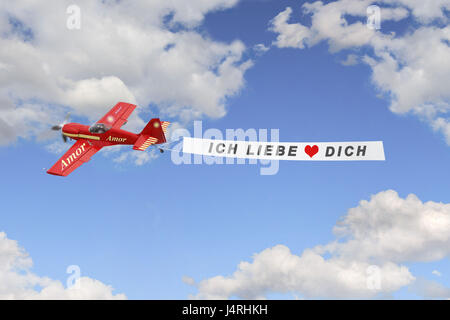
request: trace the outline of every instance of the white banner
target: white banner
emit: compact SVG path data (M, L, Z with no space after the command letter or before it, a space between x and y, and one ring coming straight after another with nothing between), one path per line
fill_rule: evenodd
M206 139L184 137L183 142L183 152L188 153L211 156L253 159L278 160L322 161L381 160L385 160L383 145L383 141L347 142L273 142L241 141Z

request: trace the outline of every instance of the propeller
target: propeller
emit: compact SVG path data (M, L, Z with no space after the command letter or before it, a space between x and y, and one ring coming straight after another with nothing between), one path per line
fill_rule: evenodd
M67 113L64 120L61 124L52 126L51 129L55 131L61 131L62 138L64 142L67 142L67 136L64 135L61 130L62 130L63 126L68 122L70 116L70 112L68 113Z

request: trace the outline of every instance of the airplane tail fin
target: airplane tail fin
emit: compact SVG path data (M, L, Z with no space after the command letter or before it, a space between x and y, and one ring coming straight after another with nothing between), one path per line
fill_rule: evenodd
M140 134L138 139L134 145L132 149L143 151L147 149L151 145L157 144L161 144L166 142L165 134L168 126L171 123L166 121L161 121L157 118L149 120L149 122L144 128Z

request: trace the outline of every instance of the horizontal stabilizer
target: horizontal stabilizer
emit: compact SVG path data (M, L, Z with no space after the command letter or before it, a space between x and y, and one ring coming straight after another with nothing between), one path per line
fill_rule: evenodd
M159 140L156 138L152 137L148 135L141 135L136 142L133 147L134 151L135 150L145 151L150 145L154 145Z

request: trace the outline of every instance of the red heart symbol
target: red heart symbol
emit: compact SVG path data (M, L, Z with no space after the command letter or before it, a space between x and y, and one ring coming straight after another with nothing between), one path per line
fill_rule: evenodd
M311 158L316 154L318 153L319 149L317 145L313 145L312 147L309 145L307 145L304 150L306 154L308 154Z

